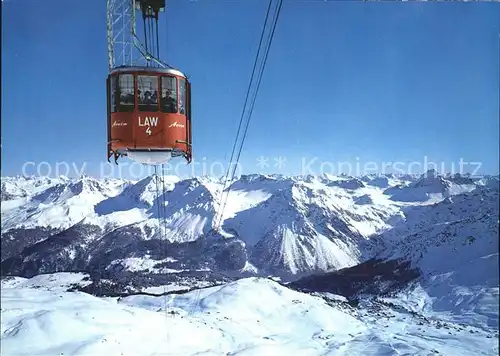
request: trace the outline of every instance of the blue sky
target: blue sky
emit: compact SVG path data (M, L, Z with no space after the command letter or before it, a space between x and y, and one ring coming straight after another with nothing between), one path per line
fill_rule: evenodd
M492 3L422 3L285 0L240 161L242 172L311 173L368 173L384 170L390 172L396 161L401 171L421 172L427 162L435 162L439 171L459 171L461 162L480 162L462 164L462 171L497 174L499 170L499 81L500 5ZM106 115L105 80L108 72L105 21L106 1L34 0L11 0L2 2L2 175L11 175L26 174L73 174L83 168L87 174L140 175L141 168L124 159L121 168L103 165L106 161ZM222 174L227 165L241 112L267 6L267 0L168 0L169 6L163 15L160 41L165 60L189 75L193 85L193 125L194 163L189 167L180 159L171 163L180 166L179 174ZM256 160L261 156L268 157L268 167L259 167ZM276 157L285 159L280 167L274 166Z

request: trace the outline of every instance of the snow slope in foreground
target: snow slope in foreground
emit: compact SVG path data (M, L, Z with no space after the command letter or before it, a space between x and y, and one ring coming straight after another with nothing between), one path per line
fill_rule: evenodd
M268 279L247 278L226 285L169 297L131 296L121 300L97 298L84 293L64 291L70 283L81 283L82 275L56 274L35 277L30 280L19 278L2 281L1 355L10 355L196 355L360 355L400 354L423 355L435 354L456 355L497 355L498 335L493 336L484 330L451 326L445 328L422 324L422 320L410 314L387 309L384 313L355 310L340 301L329 305L321 298L290 290ZM168 307L168 313L163 313L164 306Z

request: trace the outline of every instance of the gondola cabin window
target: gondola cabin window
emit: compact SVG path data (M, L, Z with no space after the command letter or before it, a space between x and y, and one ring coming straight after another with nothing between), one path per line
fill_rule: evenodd
M137 95L139 111L154 112L158 111L158 76L152 76L138 75L137 78Z
M110 98L111 112L113 113L117 111L116 102L116 88L117 90L116 81L116 76L112 75L111 77L110 75L110 85L109 92Z
M180 114L181 114L185 115L186 113L185 102L186 104L186 92L185 79L181 78L179 81L179 108Z
M132 74L120 74L119 77L119 110L117 111L124 112L134 112L134 78Z
M177 78L172 76L161 76L161 111L165 113L177 113L178 109L177 108Z

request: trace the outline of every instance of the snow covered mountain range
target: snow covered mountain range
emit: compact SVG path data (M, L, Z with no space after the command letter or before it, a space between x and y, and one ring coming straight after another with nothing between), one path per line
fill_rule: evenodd
M19 351L17 345L39 334L20 354L75 354L154 352L166 347L174 354L240 355L287 354L367 354L497 354L499 285L498 264L499 200L499 176L474 178L458 175L439 175L432 171L422 176L403 175L295 177L248 175L232 182L220 229L216 229L221 209L222 180L204 177L182 180L175 177L162 177L166 189L158 194L156 176L134 181L85 177L77 178L3 177L1 189L2 237L2 276L18 276L2 279L2 320L2 347L8 355ZM49 328L63 322L77 330L83 322L87 330L49 342L57 332ZM179 335L166 342L160 334L174 331L203 335L196 345ZM128 332L134 322L145 326L147 333ZM167 325L157 310L170 310ZM103 300L78 291L109 296ZM41 299L48 304L41 310L34 304ZM173 294L163 297L150 295L172 290ZM134 349L134 344L147 345L151 350ZM196 285L209 287L184 293ZM264 277L281 278L281 284ZM128 291L144 294L126 296Z
M232 183L219 230L215 229L220 211L222 184L220 180L205 178L181 180L171 177L163 177L164 192L157 193L156 177L149 177L136 182L86 177L77 179L59 178L2 178L2 274L13 274L29 277L45 272L106 270L118 273L145 271L168 275L181 273L186 270L211 271L234 275L244 273L281 276L286 279L295 279L302 275L354 266L371 258L409 258L419 266L434 263L433 257L467 242L474 249L488 239L494 246L477 247L479 254L497 249L496 235L498 230L498 177L488 177L476 180L458 175L440 176L431 171L421 177L415 176L313 177L243 176Z

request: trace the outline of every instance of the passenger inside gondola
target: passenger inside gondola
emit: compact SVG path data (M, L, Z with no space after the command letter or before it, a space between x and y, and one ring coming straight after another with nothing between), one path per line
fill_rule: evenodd
M151 76L139 76L138 79L139 87L137 91L138 96L139 110L142 111L147 111L154 112L158 111L158 94L156 89L157 83L156 84L157 77Z
M163 96L162 94L161 103L162 111L165 112L169 113L173 113L177 112L177 104L175 96L171 91L171 90L167 89L167 91L166 89Z

